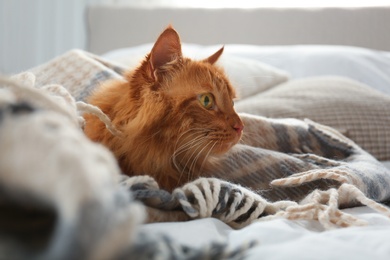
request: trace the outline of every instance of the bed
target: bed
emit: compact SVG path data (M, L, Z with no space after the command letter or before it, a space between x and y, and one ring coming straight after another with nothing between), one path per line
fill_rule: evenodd
M366 85L385 96L390 94L389 82L390 68L390 53L381 51L358 47L321 45L268 46L233 44L226 44L224 56L220 62L235 83L242 98L236 104L236 109L240 112L265 115L271 117L286 117L303 118L307 117L351 134L355 141L361 138L368 142L369 137L353 136L355 134L373 130L374 139L385 145L381 147L378 156L383 164L389 167L389 142L377 137L388 137L389 131L381 132L380 128L390 126L388 114L379 120L383 123L365 121L364 112L355 107L354 113L359 110L359 126L354 129L353 115L347 112L356 101L364 111L373 109L368 117L381 115L380 109L388 109L388 104L376 110L372 104L364 103L363 99L351 97L349 101L348 92L340 91L346 85L335 86L334 90L340 98L329 97L325 92L331 91L326 87L345 78L352 79ZM203 219L182 223L163 223L143 225L142 229L152 233L167 233L186 245L196 245L200 247L213 241L222 241L238 247L242 241L259 241L260 245L248 251L245 259L284 259L288 258L307 259L323 259L349 257L360 259L371 257L379 259L386 259L390 252L380 234L387 234L390 221L383 215L375 213L366 207L357 207L344 210L369 221L369 225L365 227L357 227L327 231L315 221L294 221L283 219L252 224L242 229L236 230L214 219ZM129 48L113 50L102 55L106 58L131 67L135 66L144 53L151 49L152 43ZM196 58L204 57L218 49L219 45L184 44L183 51L188 56ZM313 88L317 89L318 99L310 94L301 96L295 92L313 92ZM374 147L359 142L363 146L375 154ZM308 89L296 89L296 85L306 85ZM349 104L342 108L337 105L345 102ZM300 102L293 102L293 98L300 98ZM369 130L364 126L379 127ZM289 91L296 93L289 96ZM256 89L249 88L257 85ZM372 244L367 245L369 240Z
M92 109L82 102L95 85L109 78L118 77L123 70L133 67L149 52L156 37L166 24L172 23L182 36L184 55L194 58L204 58L219 49L222 43L225 47L223 57L219 62L239 92L240 98L235 105L238 112L254 114L275 118L306 118L335 128L374 156L384 168L390 170L390 41L386 26L376 26L388 24L390 7L376 8L274 9L260 8L248 10L244 9L142 8L133 6L99 5L88 8L89 52L74 50L16 77L20 82L50 94L44 98L22 86L15 86L15 93L4 92L2 102L0 143L9 147L8 157L3 155L0 161L1 169L16 172L15 177L0 174L6 201L3 206L7 213L2 223L27 224L29 232L24 233L19 229L2 233L3 243L0 254L23 258L32 255L41 260L61 256L65 259L105 259L137 256L137 259L211 259L328 259L332 258L375 259L388 259L390 255L390 214L386 208L363 206L341 209L356 220L348 227L341 225L325 225L322 221L300 218L293 220L282 216L251 221L239 227L217 218L195 216L192 220L144 224L143 205L129 198L128 190L116 190L118 180L126 187L133 187L133 196L137 198L143 188L155 185L150 181L122 179L108 172L118 172L114 160L106 150L88 143L72 128L81 124L76 111ZM66 143L54 145L47 140L57 134L79 149L75 152ZM18 120L18 116L34 115L41 109L49 111L44 119L34 116ZM27 170L46 180L38 183L35 178L24 175ZM201 17L205 18L195 25L187 17ZM32 107L15 102L23 98L32 103ZM36 148L33 155L23 151L30 145ZM48 125L43 129L33 123L40 120ZM31 159L29 166L15 157ZM241 28L256 28L258 33L251 33ZM210 23L211 17L227 23ZM15 212L15 201L19 212L25 213L24 217ZM47 160L45 166L34 162ZM39 220L35 227L32 221L33 217ZM98 163L96 158L105 158L103 163ZM23 134L24 144L17 141ZM56 178L61 178L61 185L56 182ZM233 14L237 19L229 21ZM38 237L41 243L33 243ZM66 129L57 132L52 129ZM66 115L66 120L58 115Z

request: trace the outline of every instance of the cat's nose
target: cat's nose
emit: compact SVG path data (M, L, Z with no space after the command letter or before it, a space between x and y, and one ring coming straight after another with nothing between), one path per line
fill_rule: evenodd
M241 134L244 128L244 125L241 123L236 123L233 127L234 130L239 134Z

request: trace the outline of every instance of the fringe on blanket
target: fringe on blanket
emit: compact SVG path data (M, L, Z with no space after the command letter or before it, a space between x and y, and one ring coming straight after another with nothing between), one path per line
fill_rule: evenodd
M327 230L335 229L340 227L361 226L367 225L367 222L342 211L339 207L339 200L353 199L390 218L390 209L368 198L358 188L350 184L343 184L337 189L332 188L324 191L316 189L300 202L290 201L280 201L272 202L268 201L256 193L244 187L214 178L201 178L187 184L180 188L175 189L172 194L158 188L157 183L150 176L140 176L138 177L125 177L122 183L131 190L135 198L141 201L147 206L161 210L159 214L169 211L177 211L182 210L192 219L212 217L220 220L234 228L242 228L256 221L264 221L281 217L293 220L317 220ZM164 221L174 221L181 220L171 216L171 218Z

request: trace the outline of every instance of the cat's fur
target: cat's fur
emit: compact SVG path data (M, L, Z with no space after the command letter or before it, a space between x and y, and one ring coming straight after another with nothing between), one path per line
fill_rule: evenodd
M215 63L223 52L223 48L203 61L195 61L182 56L180 39L178 34L172 27L168 27L159 37L151 51L137 69L128 72L125 76L126 81L112 81L102 85L93 93L88 102L99 107L111 118L114 125L123 132L123 136L113 136L99 119L90 115L85 116L86 121L85 132L92 140L100 142L109 148L115 155L124 173L130 175L148 174L156 179L161 187L170 190L201 175L202 171L210 167L211 158L224 153L240 140L243 128L243 124L233 107L233 100L236 96L235 92L224 73ZM202 98L206 98L205 103L201 103ZM204 104L213 105L206 108ZM216 102L212 104L212 97ZM201 95L206 93L207 97Z

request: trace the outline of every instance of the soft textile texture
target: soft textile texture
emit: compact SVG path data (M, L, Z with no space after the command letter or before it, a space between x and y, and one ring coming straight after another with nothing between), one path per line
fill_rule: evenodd
M342 77L326 76L320 77L295 80L290 81L264 92L237 103L236 106L237 111L277 118L297 118L301 119L308 118L314 121L336 128L363 148L380 160L390 160L390 96L381 93L359 82Z
M118 166L112 154L105 148L88 140L80 129L74 99L68 99L66 90L58 86L45 86L38 91L30 87L0 80L0 146L8 148L0 154L0 195L1 199L0 236L0 258L5 259L171 259L239 259L252 243L244 243L242 248L233 250L220 243L212 243L201 248L193 248L177 244L169 237L163 234L151 237L146 232L138 232L138 227L144 219L145 211L141 204L134 201L129 191L120 185L121 178ZM21 76L25 83L34 83L34 77L30 74ZM5 85L10 89L2 89Z
M30 70L28 70L36 76L36 83L35 87L41 87L50 84L60 84L64 87L78 100L82 100L89 95L91 91L103 81L114 78L121 78L118 73L122 73L124 68L111 63L106 63L106 61L92 54L79 50L73 50L55 58L47 63L41 65Z
M270 221L263 221L255 223L241 229L235 230L213 218L195 220L189 222L157 223L142 225L141 229L151 234L157 234L161 232L168 233L177 240L192 246L204 245L216 240L228 242L231 246L238 245L243 241L257 240L258 245L249 250L245 256L244 260L297 259L314 259L318 260L341 259L368 260L366 259L387 260L390 254L390 246L387 242L390 238L390 219L382 215L373 213L371 209L364 207L358 207L343 210L369 222L368 226L332 230L324 232L322 228L317 221L277 219Z
M134 255L140 258L174 257L219 258L239 257L251 243L245 244L236 251L219 244L209 248L196 249L175 245L165 236L152 238L145 234L136 232L137 225L144 214L139 205L129 199L129 194L146 205L151 212L167 216L166 220L175 220L185 215L188 219L210 217L215 217L236 228L244 227L255 221L268 219L280 216L292 219L308 219L317 220L327 229L348 226L365 225L365 222L339 210L342 207L364 204L388 216L390 210L374 201L387 201L390 197L390 172L373 157L333 129L310 121L290 120L273 120L261 117L242 114L248 134L244 140L246 144L240 144L227 154L218 171L206 174L210 176L196 180L176 189L171 193L159 189L154 180L147 176L126 177L121 176L111 154L105 149L88 141L78 128L83 124L76 112L81 109L93 112L89 107L73 99L81 100L99 83L86 78L77 86L71 77L73 68L79 72L103 75L107 78L120 77L113 69L106 67L91 55L75 50L52 62L61 64L61 58L83 66L69 66L67 71L52 72L52 77L37 77L35 85L39 86L39 91L26 91L2 90L1 103L0 142L8 147L7 153L1 153L1 184L4 190L3 199L8 218L2 220L2 227L17 227L24 223L30 224L29 219L20 218L26 211L37 216L42 221L38 229L29 229L30 233L40 232L42 238L38 244L28 239L16 229L7 229L8 233L2 233L3 247L13 256L22 257L37 255L50 260L59 256L64 258L103 259ZM33 70L38 76L55 65L49 63ZM23 77L24 82L34 83L34 76L30 74ZM50 82L60 84L47 86ZM67 87L72 96L62 86Z
M184 210L191 218L216 217L233 227L243 227L259 219L281 216L293 219L317 219L326 228L330 229L339 226L361 225L365 223L339 211L339 207L349 207L364 204L390 216L390 210L372 201L389 201L390 171L351 141L332 129L312 122L305 123L301 121L272 120L248 115L241 115L245 123L250 126L250 139L243 140L251 145L238 145L229 152L217 171L208 174L218 178L202 178L177 189L171 194L159 189L157 185L151 178L140 177L136 186L131 182L130 188L135 192L137 198L142 199L147 206L167 210ZM314 154L326 151L332 153L319 156ZM279 139L275 139L273 131L277 131ZM235 185L220 179L229 180L240 185Z

